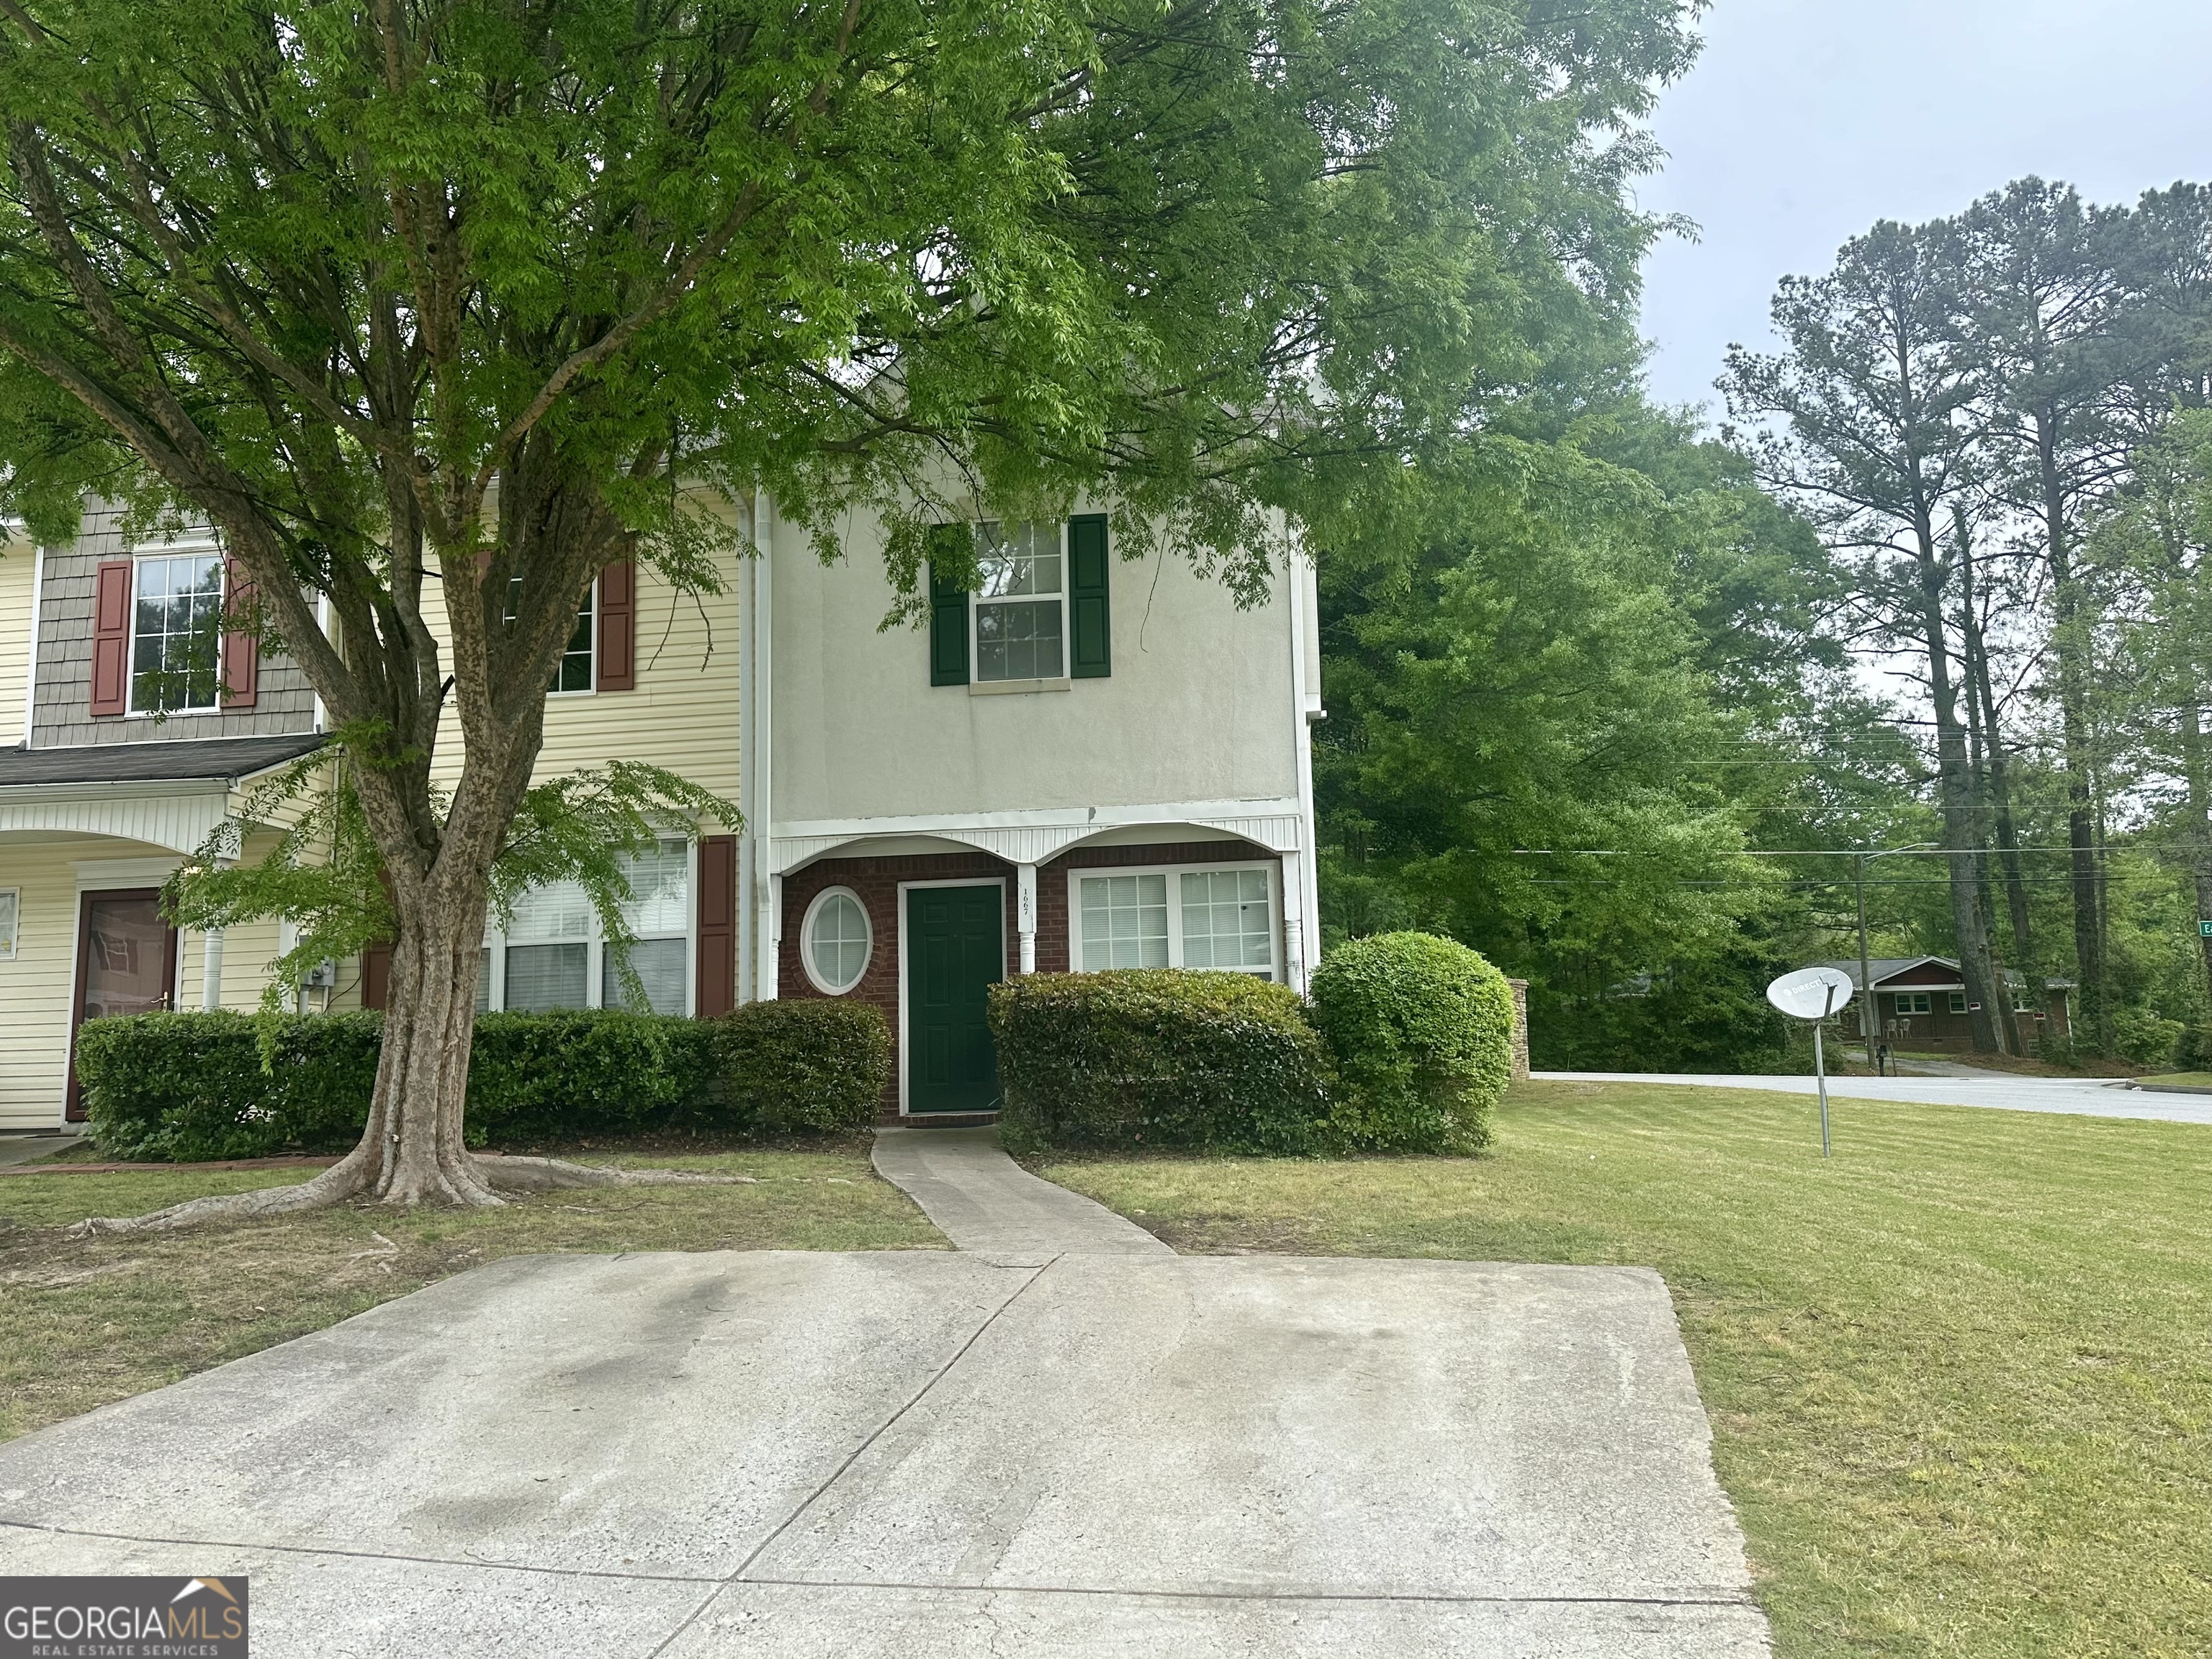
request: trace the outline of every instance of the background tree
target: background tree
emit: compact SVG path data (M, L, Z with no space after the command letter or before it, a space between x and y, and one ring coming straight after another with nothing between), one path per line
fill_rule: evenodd
M1266 580L1269 508L1309 506L1357 468L1464 422L1492 389L1525 380L1558 319L1595 302L1650 234L1621 191L1650 153L1632 124L1692 51L1682 0L1608 0L1570 8L1494 0L1379 0L1351 7L1215 3L564 0L18 0L0 21L7 189L0 207L0 501L49 540L71 534L86 492L210 520L252 586L262 626L301 665L343 733L362 816L390 887L397 939L381 1064L362 1143L328 1174L254 1206L308 1206L367 1188L393 1200L493 1201L494 1170L465 1153L459 1125L489 876L527 799L551 672L597 570L641 557L679 586L709 586L737 517L714 503L765 485L833 551L836 515L857 504L884 514L893 576L911 590L928 522L988 503L1039 508L1087 489L1171 530L1247 592ZM438 744L459 739L464 758L450 797L431 784Z
M1771 358L1733 348L1723 385L1733 417L1782 423L1765 447L1765 475L1773 486L1808 503L1828 527L1833 546L1856 553L1858 592L1881 635L1909 639L1923 665L1935 724L1937 794L1951 893L1952 923L1977 1049L2001 1048L1996 1009L1998 990L1980 888L1984 834L1952 639L1957 549L1946 546L1951 507L1967 487L1978 369L1947 331L1955 301L1946 230L1884 223L1845 246L1828 276L1785 280L1774 300L1773 319L1786 350Z
M2095 584L2081 568L2080 545L2098 502L2113 489L2124 471L2127 441L2113 405L2126 372L2125 294L2117 264L2122 214L2086 206L2071 187L2028 178L1982 199L1959 221L1959 348L1981 368L1988 404L1982 444L1995 459L1989 477L2021 516L2048 574L2051 651L2064 744L2080 1027L2096 1053L2111 1052L2114 1034L2106 904L2106 860L2097 802L2107 792L2094 708L2096 638L2101 619Z

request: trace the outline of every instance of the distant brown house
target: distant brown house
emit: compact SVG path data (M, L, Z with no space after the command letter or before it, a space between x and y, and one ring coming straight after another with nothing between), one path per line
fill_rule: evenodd
M1909 958L1874 958L1869 963L1878 1039L1905 1048L1965 1051L1972 1048L1971 1012L1958 960L1924 955ZM2032 1041L2047 1031L2061 1040L2069 1033L2069 981L2049 981L2047 1006L2039 1007L2022 975L2008 971L2006 976L2014 1010L2024 1022L2023 1036ZM1868 1000L1862 994L1842 1017L1844 1030L1863 1039L1863 1015ZM1859 963L1855 959L1815 964L1841 970L1858 987Z

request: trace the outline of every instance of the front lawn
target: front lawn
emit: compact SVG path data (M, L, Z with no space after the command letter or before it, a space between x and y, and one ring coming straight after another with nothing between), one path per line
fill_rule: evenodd
M1743 1522L1783 1659L1868 1654L2178 1659L2212 1652L2212 1130L2193 1126L1838 1100L1833 1163L1822 1164L1814 1103L1772 1094L1658 1085L1535 1084L1516 1088L1486 1158L1349 1162L1053 1158L1040 1171L1135 1218L1181 1249L1653 1265L1668 1279L1715 1431L1717 1467Z
M590 1160L753 1175L757 1185L593 1189L535 1195L485 1212L398 1211L364 1201L317 1214L214 1225L173 1234L70 1240L65 1228L88 1215L137 1214L190 1197L298 1182L316 1172L297 1168L217 1172L150 1167L143 1172L0 1176L0 1440L334 1323L443 1277L508 1255L561 1251L612 1252L665 1249L943 1248L945 1241L904 1195L873 1175L865 1136L808 1151L742 1151L708 1156L583 1154Z

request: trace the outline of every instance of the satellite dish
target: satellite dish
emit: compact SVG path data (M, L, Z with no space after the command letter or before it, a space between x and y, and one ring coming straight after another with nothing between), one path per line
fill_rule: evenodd
M1811 1021L1823 1020L1850 1004L1856 991L1849 974L1832 967L1814 967L1792 972L1773 980L1765 992L1771 1005L1791 1018Z

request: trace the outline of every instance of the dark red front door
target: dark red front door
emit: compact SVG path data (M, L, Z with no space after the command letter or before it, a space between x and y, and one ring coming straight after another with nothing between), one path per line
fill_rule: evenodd
M88 1018L166 1011L173 1006L177 966L178 935L160 915L157 889L87 892L82 896L75 1001L71 1025L71 1063L66 1115L73 1121L85 1117L74 1066L76 1028Z

